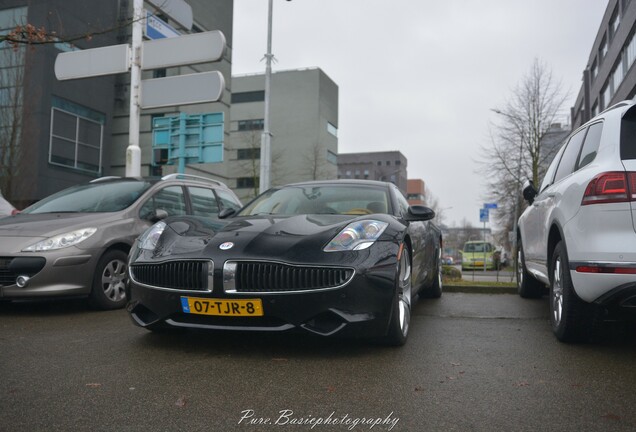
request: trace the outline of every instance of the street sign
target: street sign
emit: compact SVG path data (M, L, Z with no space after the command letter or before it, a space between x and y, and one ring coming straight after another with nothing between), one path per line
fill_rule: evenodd
M485 203L484 206L485 209L496 209L498 208L497 203Z
M489 222L489 209L487 208L484 208L480 209L480 222L487 223L485 222Z
M217 61L222 58L226 47L226 39L223 33L219 30L180 36L176 38L166 38L142 42L142 58L141 63L144 70L170 67L188 64L194 64Z
M62 53L58 54L55 61L54 69L55 75L58 80L64 80L91 77L128 72L130 68L130 48L128 44L117 45Z
M212 102L218 101L221 97L225 86L225 82L222 74L217 71L199 73L161 78L143 80L141 84L141 108L151 108L192 104Z
M148 0L149 3L156 7L176 22L188 30L192 29L193 19L193 15L191 6L183 0Z
M152 40L166 38L177 37L181 34L168 24L150 12L145 11L146 17L146 24L144 28L144 35L148 38Z

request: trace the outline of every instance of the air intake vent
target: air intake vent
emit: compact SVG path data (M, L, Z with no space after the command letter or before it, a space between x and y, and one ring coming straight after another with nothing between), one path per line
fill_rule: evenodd
M208 291L212 290L212 285L213 263L209 261L170 261L166 262L153 264L133 264L130 268L131 278L137 283L153 287L191 291Z
M224 267L224 292L255 293L286 292L315 290L335 288L344 285L350 281L354 274L354 270L349 268L314 267L304 266L298 266L276 263L250 262L227 262Z

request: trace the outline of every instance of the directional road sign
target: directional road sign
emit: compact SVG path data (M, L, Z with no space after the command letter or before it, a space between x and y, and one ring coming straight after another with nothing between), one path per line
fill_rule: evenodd
M497 203L485 203L484 206L485 209L496 209L498 208Z
M222 58L226 47L226 39L223 33L217 30L180 36L176 38L166 38L142 42L142 69L147 70L151 69L164 68L188 64L194 64L217 61Z
M221 97L225 86L225 82L222 74L217 71L199 73L161 78L143 80L141 87L141 108L151 108L213 102L218 101Z
M57 55L54 68L55 73L57 80L64 80L99 76L113 74L128 72L130 68L130 46L126 44L117 45L76 51L61 53Z

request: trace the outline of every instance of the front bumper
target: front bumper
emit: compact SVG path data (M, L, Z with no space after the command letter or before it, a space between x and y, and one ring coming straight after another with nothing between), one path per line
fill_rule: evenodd
M150 287L131 280L128 292L129 303L127 309L134 323L139 326L151 329L164 326L181 327L216 330L263 331L277 332L298 330L326 336L335 335L365 337L378 337L386 334L396 291L396 273L397 261L391 260L388 264L386 260L368 268L357 268L354 275L345 285L333 288L290 292L264 293L260 292L228 293L223 288L223 264L214 274L214 289L198 292ZM263 316L212 316L183 312L182 297L192 298L234 300L258 299L262 302Z
M38 255L22 253L8 256L0 254L0 298L10 300L49 297L86 295L90 293L94 271L97 259L96 255L86 251L76 254L69 253L68 249ZM26 277L26 284L19 286L18 277Z

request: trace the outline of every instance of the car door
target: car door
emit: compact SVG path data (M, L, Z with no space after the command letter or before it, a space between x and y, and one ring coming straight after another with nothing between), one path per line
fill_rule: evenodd
M522 238L526 267L531 271L537 272L546 278L548 277L547 248L547 241L549 230L549 218L561 197L559 190L559 183L573 171L588 128L582 128L570 137L568 141L558 153L547 171L538 194L524 216Z

